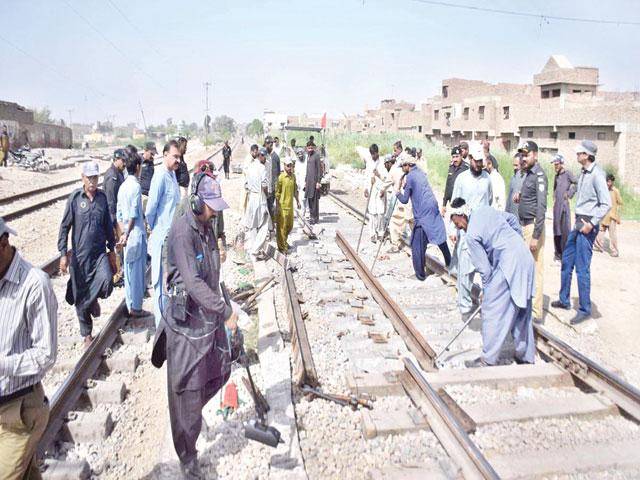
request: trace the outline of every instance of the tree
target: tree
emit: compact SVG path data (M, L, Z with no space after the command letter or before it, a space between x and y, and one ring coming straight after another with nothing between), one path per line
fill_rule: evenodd
M40 109L33 108L34 117L34 121L40 123L54 123L54 120L51 116L51 112L50 107L46 106Z
M215 118L212 125L212 130L220 136L225 139L231 137L236 131L236 125L235 121L231 118L225 115L222 115Z
M263 124L260 120L256 118L248 125L246 131L249 136L259 137L263 135L264 133L264 129Z

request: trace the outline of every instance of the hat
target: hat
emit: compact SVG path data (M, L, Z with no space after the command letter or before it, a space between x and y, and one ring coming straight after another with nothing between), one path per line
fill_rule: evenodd
M157 154L158 153L154 142L147 142L144 147L145 150L150 151L155 154Z
M462 149L469 149L469 145L468 142L464 141L462 142L461 142L459 146L461 150Z
M95 176L99 175L99 168L98 164L94 161L92 161L84 163L82 170L82 174L87 177Z
M415 164L415 159L410 155L404 152L399 156L397 165L401 166Z
M471 155L472 156L474 160L478 161L480 160L484 160L484 152L480 143L478 142L474 142L468 147L469 149L469 155Z
M454 146L451 150L451 156L456 155L461 155L461 147L459 146Z
M202 201L215 211L221 211L230 207L223 198L219 182L215 180L208 175L206 175L200 182L198 186L198 195Z
M563 155L561 154L556 154L552 159L550 163L555 164L555 163L564 164L565 160Z
M124 149L116 149L113 154L113 160L120 159L124 160L125 161L129 158L129 153Z
M291 165L293 164L293 160L292 158L288 156L283 159L283 164L286 165Z
M521 143L518 148L518 152L522 153L537 152L538 152L538 146L535 142L531 141L526 141L522 143Z
M384 156L384 163L390 162L394 162L396 161L395 157L391 154L388 154Z
M267 135L264 140L265 145L267 143L273 143L273 137L269 135Z
M261 155L262 155L266 157L268 154L268 152L266 148L262 147L260 149L259 147L258 154Z
M4 219L0 217L0 236L5 235L3 234L8 233L15 236L17 235L16 231L11 228L5 223Z
M589 140L583 140L575 149L576 154L577 153L585 153L588 155L593 156L595 157L597 153L597 147L595 143Z

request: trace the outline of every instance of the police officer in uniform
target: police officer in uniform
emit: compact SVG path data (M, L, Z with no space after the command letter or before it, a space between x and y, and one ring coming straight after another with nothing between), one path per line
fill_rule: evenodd
M206 174L201 174L194 177L189 198L189 206L184 214L175 218L166 243L166 306L154 342L152 362L158 369L167 360L167 378L168 402L173 442L185 478L194 479L204 478L200 470L197 457L196 442L202 426L202 408L219 391L229 378L231 363L230 351L225 327L231 331L237 330L237 315L224 301L219 288L220 256L211 220L229 206L222 197L219 183Z

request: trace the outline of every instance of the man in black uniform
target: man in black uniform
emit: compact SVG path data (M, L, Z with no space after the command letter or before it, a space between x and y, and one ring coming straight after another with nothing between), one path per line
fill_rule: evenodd
M321 186L320 182L324 173L322 162L319 155L315 150L316 146L310 139L306 144L307 165L304 192L304 196L308 201L310 216L310 224L317 224L319 221L319 201L321 194L320 190Z
M229 179L229 169L232 151L231 147L229 145L229 141L225 139L224 145L222 149L223 161L223 166L226 180L227 179Z
M543 323L543 289L544 265L545 222L548 181L544 171L538 161L538 145L532 141L526 141L517 149L522 156L524 177L523 177L520 195L516 195L519 205L518 209L520 223L522 227L524 239L533 255L535 263L535 295L533 300L532 311L533 321L539 324Z
M70 265L70 276L65 297L68 303L75 306L80 325L80 333L84 338L86 348L92 340L92 317L100 317L100 308L97 298L107 298L113 290L112 276L116 270L115 238L106 195L97 188L99 173L98 165L94 162L88 162L84 164L82 173L83 187L72 192L68 200L60 228L58 246L61 257L60 262L60 270L65 273ZM72 230L72 251L68 250L68 235Z
M451 151L452 160L448 170L448 174L446 182L444 195L441 209L441 213L444 217L446 210L446 206L452 199L452 195L455 182L458 175L469 168L468 164L462 161L462 149L458 146L454 146Z
M462 160L468 167L469 161L468 155L469 151L469 146L468 142L464 141L459 144L459 146L461 153Z
M181 156L179 164L177 169L175 173L178 185L182 188L183 196L186 196L189 183L190 179L189 170L184 158L187 151L187 138L181 136L176 139L176 141L178 144Z
M155 337L152 358L153 365L159 368L167 360L167 381L169 413L174 447L179 458L184 476L189 479L203 478L197 458L196 442L202 426L202 408L219 391L229 378L231 365L229 347L225 327L232 331L237 329L237 315L223 300L219 287L220 259L215 236L212 227L212 218L228 207L221 194L220 185L208 175L202 174L195 178L189 198L189 207L184 214L175 218L166 243L167 255L167 305Z
M114 151L112 164L104 175L104 191L106 195L109 208L109 213L114 229L116 239L120 239L122 234L119 223L116 218L118 192L124 180L124 171L129 154L137 155L137 153L132 151L128 152L124 149L118 149ZM122 249L118 245L117 250L117 268L114 274L113 279L114 286L123 286L122 259Z
M278 178L281 172L280 159L278 154L273 149L273 138L270 136L265 137L264 146L268 153L265 165L268 185L267 207L272 220L272 224L275 224L276 219L275 216L275 189Z
M158 153L154 142L147 142L145 145L142 156L142 163L139 181L141 189L143 206L143 211L145 210L151 182L154 171L154 157Z

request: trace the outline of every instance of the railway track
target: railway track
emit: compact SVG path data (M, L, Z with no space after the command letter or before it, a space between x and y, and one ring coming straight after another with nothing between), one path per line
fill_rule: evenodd
M68 462L56 460L62 444L70 441L77 444L102 442L110 433L113 427L113 419L108 409L98 406L104 404L116 406L124 401L127 389L125 383L120 379L132 380L139 362L138 354L144 354L146 345L150 338L150 328L153 317L129 318L124 297L113 309L91 344L76 361L64 362L56 366L66 377L50 398L50 411L49 420L38 446L38 457L44 461L45 478L89 478L92 470L86 460ZM59 273L60 257L56 256L39 266L50 276L54 277ZM221 152L221 147L206 158L211 159ZM117 380L110 380L114 373Z
M424 427L432 430L464 478L534 478L555 475L594 474L613 469L628 469L636 474L640 465L640 458L634 453L640 445L640 435L635 433L640 422L640 391L538 325L534 326L538 358L534 366L510 366L512 351L505 352L504 365L477 369L464 369L462 360L477 357L482 349L480 333L466 332L443 357L443 362L435 363L435 356L461 327L449 276L440 259L430 256L428 266L434 274L424 284L411 279L411 261L404 255L383 259L375 269L384 272L374 276L367 267L375 251L369 245L362 248L362 257L353 250L364 215L352 203L332 193L330 197L342 210L351 213L359 223L343 221L336 225L336 243L376 303L381 313L356 311L356 320L367 327L372 349L380 342L382 351L400 350L400 341L407 350L389 361L357 365L356 372L347 376L347 383L354 393L373 392L381 396L408 395L420 411ZM606 433L596 444L579 433L567 433L567 443L548 450L527 448L528 438L520 445L500 448L501 441L527 434L553 438L559 425L574 423ZM362 419L365 436L372 437L416 429L416 421L408 422L404 416L393 412L377 412L365 413ZM380 340L381 322L374 317L388 319L395 333ZM532 399L519 398L518 391L530 392ZM402 285L388 291L381 285ZM611 425L615 425L618 431L610 433ZM389 422L396 415L398 422Z

